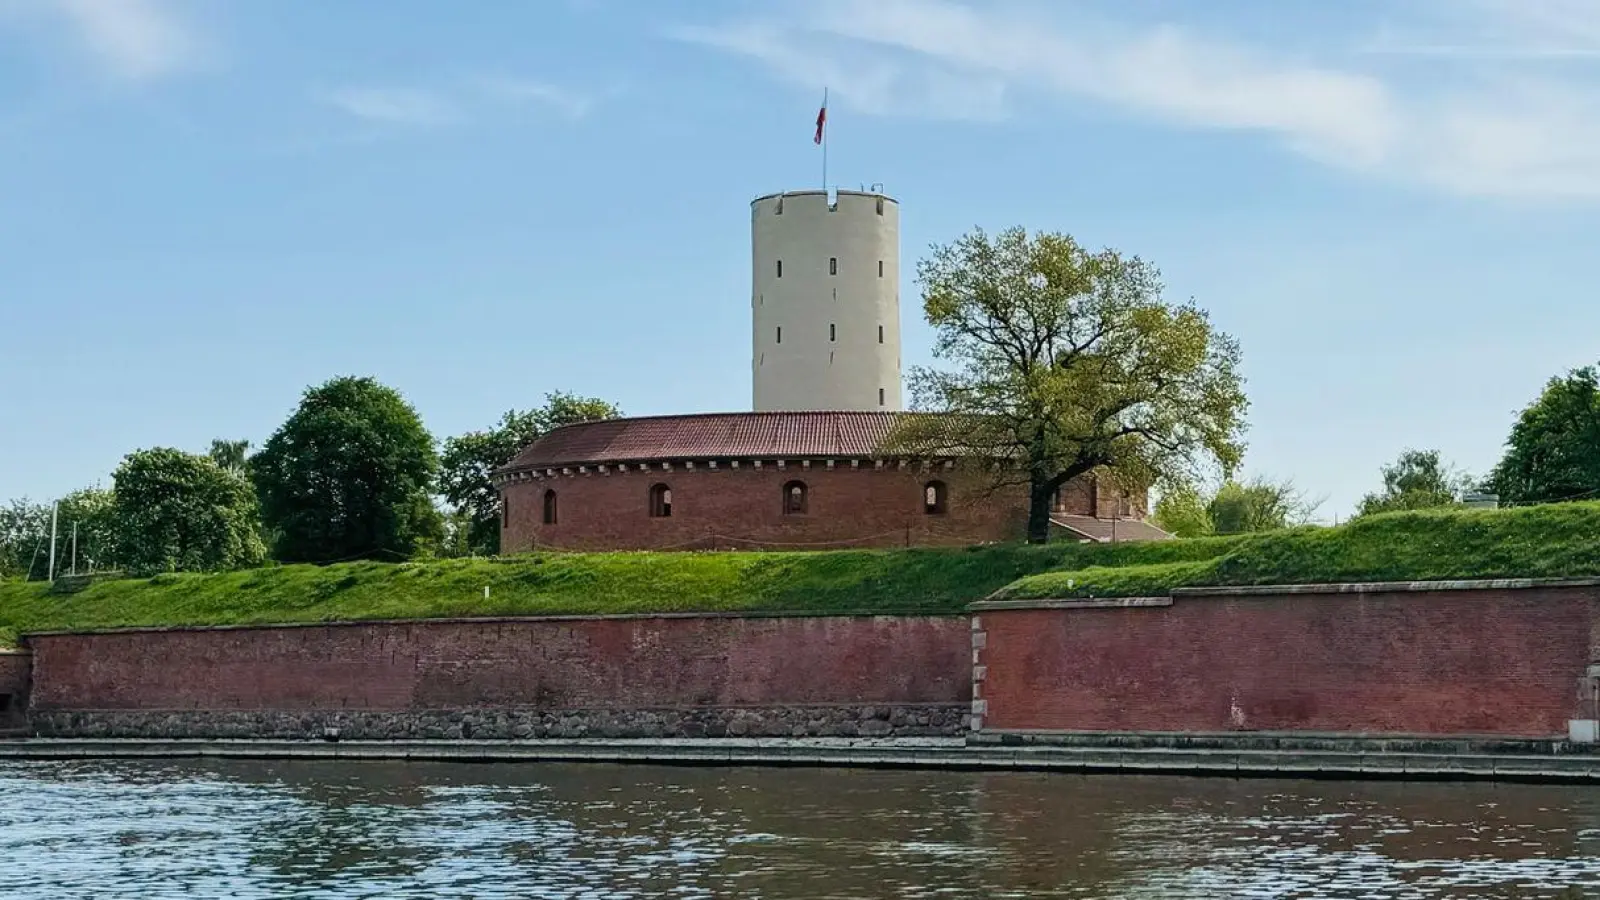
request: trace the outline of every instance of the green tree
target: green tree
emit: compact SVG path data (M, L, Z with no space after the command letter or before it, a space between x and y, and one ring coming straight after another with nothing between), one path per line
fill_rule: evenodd
M1504 455L1489 479L1502 500L1514 503L1548 502L1575 499L1591 499L1600 494L1600 385L1594 365L1570 371L1567 375L1550 379L1540 396L1521 412L1509 435Z
M1239 349L1233 338L1213 328L1206 313L1192 305L1165 302L1157 269L1144 261L1109 250L1090 253L1066 235L1011 228L992 238L979 229L934 250L918 267L926 318L936 331L935 356L952 363L949 369L918 367L909 376L916 407L944 415L906 418L890 442L913 453L938 454L956 451L1011 463L996 467L996 483L1025 483L1029 494L1028 540L1037 543L1048 541L1050 509L1057 487L1078 476L1101 470L1132 485L1192 483L1209 462L1230 470L1241 458L1246 400L1238 371Z
M1232 481L1225 482L1209 500L1206 508L1214 533L1221 535L1269 531L1306 523L1321 503L1308 500L1290 481L1275 481L1262 476L1243 483Z
M213 439L207 455L220 466L226 470L248 477L248 471L251 442L246 440Z
M113 498L110 509L116 553L124 569L137 575L168 571L216 571L260 565L265 553L258 534L256 500L248 481L223 469L207 456L186 453L175 449L159 448L137 451L126 456L114 475Z
M500 550L500 498L489 477L495 469L507 464L521 451L551 429L575 423L621 417L622 413L613 403L563 392L548 393L544 407L526 411L508 411L493 428L449 438L444 443L441 459L441 485L443 496L465 528L460 541L452 545L469 553L492 555Z
M57 511L59 537L61 541L57 571L70 571L75 567L78 572L102 571L119 567L121 563L118 547L118 532L114 491L95 487L72 492L61 499ZM70 542L76 528L76 560L72 558L73 549Z
M273 536L275 556L285 562L322 562L362 558L404 559L443 539L443 520L429 499L438 464L434 443L417 414L398 392L370 378L340 377L306 391L297 409L250 461L251 474L260 497L263 522Z
M24 578L43 577L45 563L40 561L41 548L48 539L50 507L19 498L8 501L4 506L0 506L0 578ZM35 568L41 574L33 575Z
M1155 505L1151 518L1156 525L1171 534L1185 538L1204 537L1212 534L1214 529L1207 506L1209 499L1193 486L1183 484L1170 487L1162 492Z
M1422 509L1454 505L1460 502L1461 496L1471 485L1471 480L1448 465L1437 450L1418 450L1407 448L1394 462L1381 468L1384 487L1380 492L1365 495L1359 505L1357 515L1361 516L1390 511Z

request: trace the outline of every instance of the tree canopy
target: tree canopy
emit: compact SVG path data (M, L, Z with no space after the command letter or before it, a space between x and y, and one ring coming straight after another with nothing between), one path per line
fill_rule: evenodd
M551 429L568 424L621 417L622 412L613 404L599 399L561 392L547 394L545 405L535 410L506 412L494 427L449 438L444 443L441 459L441 491L446 501L466 523L467 552L486 555L497 554L500 548L500 498L491 481L490 473L508 463L522 450Z
M1392 463L1381 467L1383 490L1365 495L1359 504L1358 515L1367 515L1384 512L1432 508L1457 504L1471 485L1470 477L1456 471L1445 462L1438 450L1417 450L1408 448Z
M1057 487L1078 476L1103 469L1118 481L1135 485L1191 482L1211 463L1229 472L1240 460L1247 402L1238 368L1240 353L1235 339L1213 328L1204 310L1163 300L1159 272L1147 262L1109 249L1091 253L1067 235L1012 228L991 237L979 228L947 245L938 246L917 266L926 318L936 331L934 354L948 366L913 368L910 378L915 407L945 416L909 418L891 441L912 452L932 453L958 440L963 452L1007 462L996 468L996 481L1014 480L1027 485L1030 499L1028 538L1035 543L1048 540L1050 510Z
M1309 499L1288 480L1279 481L1259 476L1244 482L1229 480L1207 494L1187 484L1171 485L1158 499L1151 518L1158 526L1179 537L1196 537L1276 530L1308 522L1321 502Z
M442 537L442 519L429 498L439 463L432 438L415 412L399 393L371 378L339 377L307 390L297 409L248 463L260 497L263 522L273 536L276 557L286 562L323 562L361 558L404 559Z
M216 571L258 565L266 555L258 534L255 496L246 480L221 468L211 458L166 447L130 453L117 468L108 516L119 562L128 573L147 574L169 571Z
M1600 387L1595 366L1578 368L1549 381L1539 397L1521 412L1508 437L1505 453L1489 480L1504 502L1529 503L1595 498L1600 492Z

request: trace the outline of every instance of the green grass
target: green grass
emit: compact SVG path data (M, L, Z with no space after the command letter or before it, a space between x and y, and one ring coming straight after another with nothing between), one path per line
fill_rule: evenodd
M1023 576L999 593L1008 599L1163 595L1178 587L1324 583L1337 582L1600 575L1600 502L1549 505L1515 510L1440 510L1378 515L1337 528L1308 527L1241 537L1209 557L1108 566L1099 563Z
M54 593L43 583L0 582L0 643L11 643L20 632L136 626L257 624L374 619L703 611L833 614L958 613L970 602L994 595L1015 598L1161 595L1176 587L1461 578L1600 575L1600 502L1500 511L1438 511L1378 516L1339 528L1306 528L1240 537L1123 545L996 545L972 548L788 553L626 553L560 554L403 564L359 563L328 566L285 566L216 575L173 575L98 582L77 593Z
M172 575L98 582L75 594L52 593L44 583L0 582L0 642L26 631L195 624L222 625L369 619L697 611L754 611L808 613L876 613L955 612L1022 576L1063 566L1116 565L1184 559L1217 552L1204 541L1138 545L995 545L971 548L787 553L623 553L557 554L400 564L358 563L327 566L284 566L215 575Z

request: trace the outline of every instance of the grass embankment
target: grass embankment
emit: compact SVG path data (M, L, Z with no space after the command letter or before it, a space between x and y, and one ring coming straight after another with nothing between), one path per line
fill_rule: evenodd
M1004 599L1085 597L1160 596L1180 587L1326 583L1372 581L1562 577L1600 574L1600 501L1506 510L1440 510L1378 515L1336 528L1307 527L1241 537L1217 548L1219 553L1187 560L1135 561L1130 565L1091 564L1023 576L999 593Z
M0 582L0 643L12 643L17 632L135 626L253 624L339 620L694 611L757 611L815 613L886 613L955 612L1022 576L1061 567L1112 566L1193 559L1217 552L1214 541L1116 545L1061 544L1042 547L1003 545L970 548L786 553L622 553L560 554L400 564L359 563L324 566L285 566L214 575L172 575L98 582L75 594L52 593L45 583Z
M789 553L634 553L556 554L484 560L273 567L218 575L176 575L98 582L77 593L54 593L43 583L0 582L0 643L11 643L18 632L136 626L257 624L341 620L695 611L826 613L952 613L995 593L1010 598L1162 595L1177 587L1366 581L1600 575L1600 501L1501 511L1442 511L1381 515L1338 528L1307 528L1243 537L1117 545L990 546L973 548Z

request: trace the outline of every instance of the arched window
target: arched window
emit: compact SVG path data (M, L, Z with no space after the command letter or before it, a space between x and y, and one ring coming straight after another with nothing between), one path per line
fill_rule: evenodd
M930 515L938 515L946 513L948 509L948 488L944 482L936 480L927 483L924 488L924 513Z
M804 482L798 481L790 481L783 486L783 514L788 515L803 515L807 513L808 505L808 489Z
M543 499L543 523L547 525L552 525L557 524L557 494L552 488L545 492Z
M672 513L672 495L670 487L662 482L651 486L649 493L649 513L651 517L670 517Z

